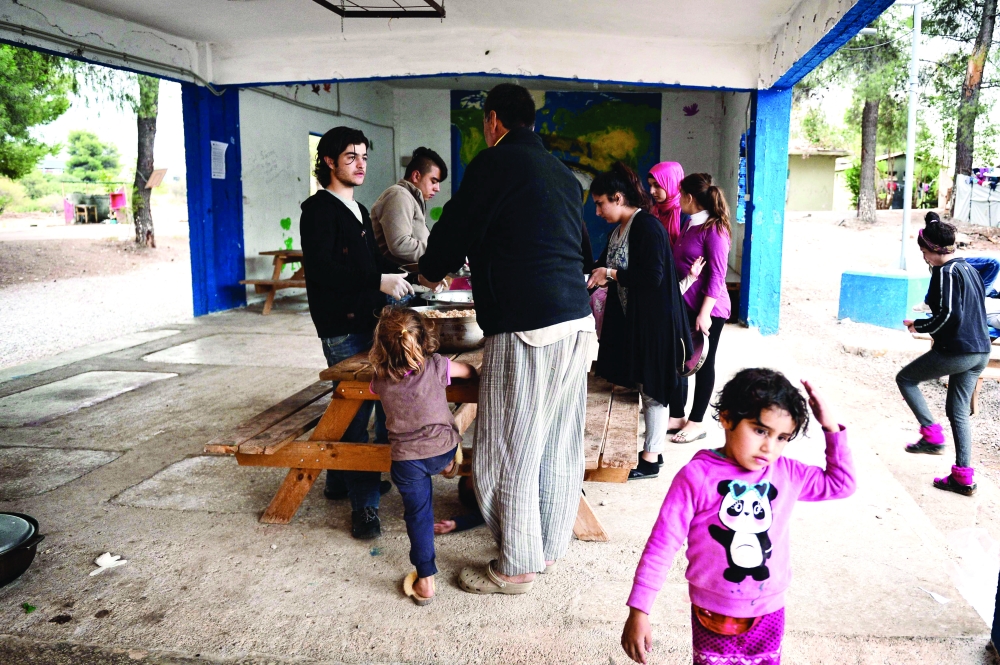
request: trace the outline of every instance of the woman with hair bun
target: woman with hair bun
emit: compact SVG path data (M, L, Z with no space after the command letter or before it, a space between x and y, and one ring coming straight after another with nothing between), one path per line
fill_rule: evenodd
M919 231L917 241L932 276L925 302L931 309L931 318L903 321L909 332L929 334L934 340L931 350L904 367L895 377L899 390L920 424L920 439L904 449L911 453L943 454L945 440L941 425L935 421L919 388L920 383L948 376L946 414L950 422L956 450L956 462L949 475L932 481L936 488L972 497L977 488L971 463L971 426L969 422L972 396L979 376L988 363L990 356L990 341L986 322L984 285L978 273L962 257L952 257L955 251L955 226L941 221L937 213L928 212L925 218L925 228Z
M680 210L691 216L673 247L673 256L678 272L685 273L702 256L706 262L704 270L684 296L692 329L708 336L708 346L704 363L696 375L693 402L690 413L685 419L685 410L688 394L688 380L681 378L670 400L670 427L673 443L687 443L705 438L706 432L702 423L714 390L715 374L714 364L722 330L732 310L725 280L731 241L731 233L729 209L721 189L713 184L711 174L695 173L687 176L680 183Z
M666 439L668 424L667 404L678 380L677 371L685 362L684 350L691 348L690 335L667 233L660 221L648 212L651 202L636 173L619 161L609 172L599 174L591 183L590 192L595 202L597 215L618 227L609 235L608 244L588 282L588 288L608 286L600 346L595 372L613 384L639 388L643 403L646 428L644 450L639 457L637 468L630 472L629 479L658 476L658 458Z

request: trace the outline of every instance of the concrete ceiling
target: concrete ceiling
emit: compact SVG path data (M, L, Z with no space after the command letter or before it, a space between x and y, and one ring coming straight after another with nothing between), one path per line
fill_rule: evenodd
M857 22L858 11L888 5L886 0L546 0L453 0L445 3L447 18L345 19L309 0L0 0L0 39L29 44L93 60L176 78L231 85L443 75L506 75L592 81L750 89L769 87L805 56L828 33ZM393 0L369 0L369 4L389 4Z

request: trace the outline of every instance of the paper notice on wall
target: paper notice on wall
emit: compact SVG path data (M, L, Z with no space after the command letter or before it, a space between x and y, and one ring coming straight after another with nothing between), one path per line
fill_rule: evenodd
M215 141L211 141L211 179L226 179L226 174L225 154L228 146L227 143Z

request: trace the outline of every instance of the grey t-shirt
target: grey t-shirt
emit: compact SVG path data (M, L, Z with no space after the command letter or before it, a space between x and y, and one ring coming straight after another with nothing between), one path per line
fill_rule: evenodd
M422 371L410 373L398 382L387 379L374 379L371 384L372 391L379 395L386 414L386 421L391 448L391 460L398 461L425 459L441 455L454 449L461 441L452 413L448 405L445 389L450 383L450 359L433 353L425 359Z

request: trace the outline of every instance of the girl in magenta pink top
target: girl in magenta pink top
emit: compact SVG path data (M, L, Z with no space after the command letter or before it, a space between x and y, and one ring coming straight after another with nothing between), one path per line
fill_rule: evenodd
M789 520L796 500L817 501L849 497L855 490L853 467L845 430L832 415L829 407L808 382L803 381L811 410L824 430L826 441L826 470L781 456L785 445L808 427L807 399L780 373L769 369L743 369L720 391L715 414L726 431L723 449L699 451L675 476L637 567L628 605L632 608L622 634L622 646L633 661L644 663L653 641L648 615L679 548L687 540L687 577L692 604L693 663L779 665L784 624L784 594L791 580L789 557Z
M711 174L693 173L680 181L680 209L690 217L673 247L674 260L678 276L687 274L694 262L702 256L706 264L698 279L683 295L693 331L700 331L709 338L704 362L696 374L692 407L686 419L685 412L688 395L688 380L682 377L671 396L668 429L674 443L686 443L705 438L706 432L702 423L714 390L715 374L715 358L724 324L730 316L731 306L725 281L731 240L729 209L721 189L713 184Z

